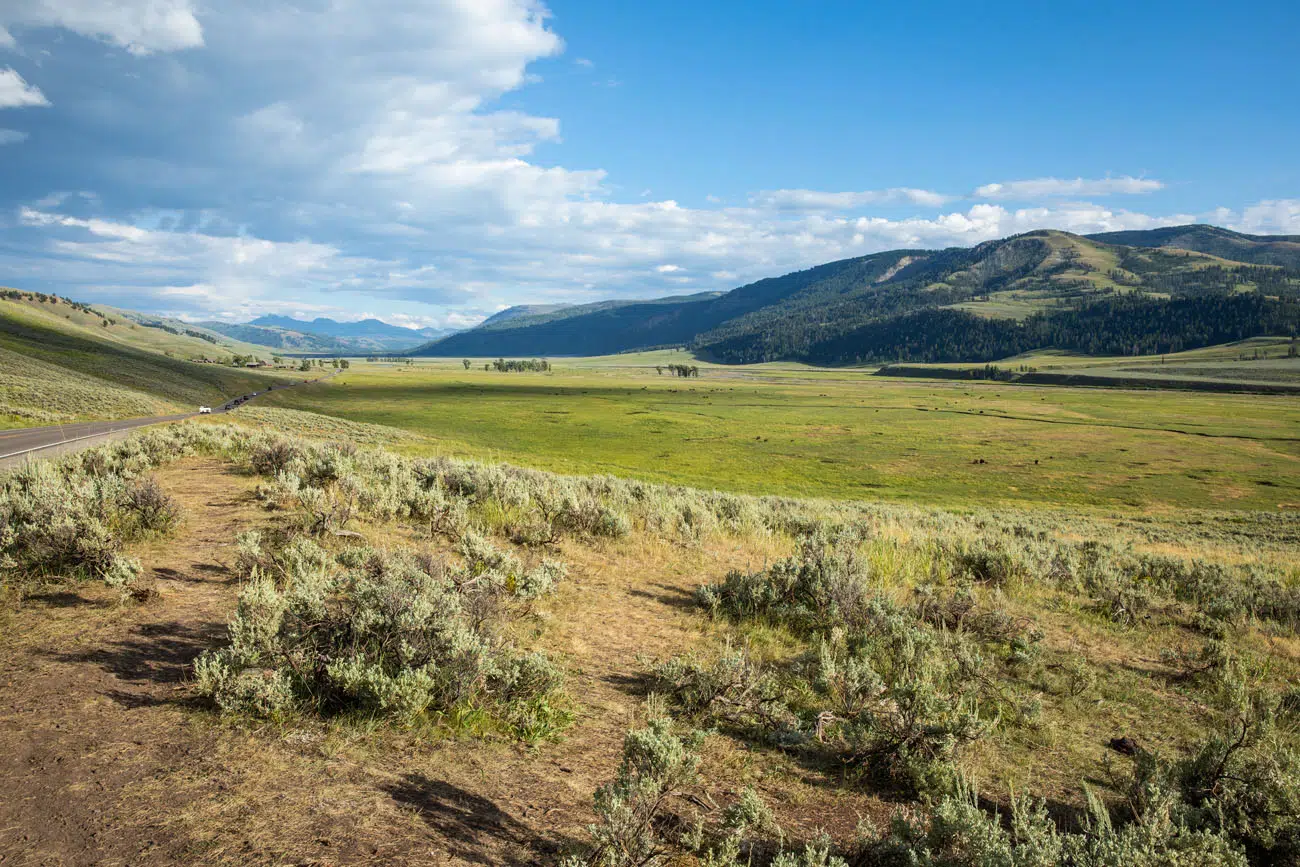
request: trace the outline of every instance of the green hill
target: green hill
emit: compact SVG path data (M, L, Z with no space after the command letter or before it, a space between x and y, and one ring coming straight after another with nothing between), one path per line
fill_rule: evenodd
M1295 238L1242 235L1222 229L1196 226L1142 233L1085 237L1057 231L1037 231L968 248L892 251L832 263L751 284L726 292L642 301L609 302L506 317L423 346L411 354L430 356L553 355L608 354L661 346L686 345L713 359L732 363L794 360L830 365L874 361L983 361L1048 347L1111 355L1169 352L1262 335L1290 335L1300 323L1300 248Z
M1142 231L1126 231L1089 235L1090 239L1108 244L1144 247L1167 247L1204 253L1235 261L1300 269L1300 236L1267 236L1249 235L1206 225L1187 225Z
M167 328L143 324L146 315L81 304L50 295L0 289L0 428L81 420L122 418L183 411L263 388L275 380L275 374L230 365L243 362L229 346L190 334L159 319ZM199 363L189 359L222 358L226 363Z

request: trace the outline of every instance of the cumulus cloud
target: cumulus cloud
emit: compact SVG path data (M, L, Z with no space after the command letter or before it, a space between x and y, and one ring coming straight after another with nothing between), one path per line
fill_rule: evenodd
M10 27L62 27L84 36L113 44L139 55L197 47L203 44L202 30L190 0L6 0L0 10L0 45L5 44L4 35L9 35L8 44L14 44L14 37L6 31Z
M1230 212L1223 214L1222 222L1239 231L1252 233L1300 235L1300 199L1280 199L1278 200L1265 200L1245 208L1239 218L1235 218Z
M912 188L889 188L891 189L854 192L827 192L804 189L784 189L760 192L751 197L751 203L757 207L786 212L824 212L853 210L872 205L909 204L931 207L939 207L951 201L953 197L927 190Z
M1087 179L1083 178L1065 179L1051 177L986 184L977 188L974 193L975 197L1022 201L1049 198L1151 193L1163 189L1165 185L1158 180L1128 176L1121 176L1098 179Z
M38 88L27 83L23 77L15 70L11 68L0 69L0 109L33 106L48 106L50 103Z

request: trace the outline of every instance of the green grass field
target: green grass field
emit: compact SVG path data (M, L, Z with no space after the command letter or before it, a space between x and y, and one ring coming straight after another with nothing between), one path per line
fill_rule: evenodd
M734 368L701 364L701 378L686 380L656 374L652 365L688 360L681 352L561 360L552 374L485 372L479 359L469 371L458 362L427 362L411 366L361 363L330 382L272 396L273 405L405 429L423 437L398 446L403 451L476 456L563 472L602 473L741 492L839 498L896 500L964 507L987 505L1049 505L1137 509L1275 509L1300 507L1300 401L1287 397L1082 389L888 379L851 369L819 370L784 364Z

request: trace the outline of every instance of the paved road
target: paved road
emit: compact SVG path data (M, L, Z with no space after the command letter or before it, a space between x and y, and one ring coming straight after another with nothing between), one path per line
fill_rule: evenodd
M69 442L84 440L117 432L159 423L189 418L192 414L181 414L169 416L132 419L106 422L90 422L44 427L0 431L0 461L12 458L20 458L29 453Z
M145 426L197 417L196 412L175 415L96 422L87 422L43 427L0 430L0 470L15 466L25 460L67 453L115 438L116 434ZM223 405L213 407L213 414L224 413L267 392L255 392L232 399ZM335 375L332 371L327 377L279 385L274 390L280 390Z

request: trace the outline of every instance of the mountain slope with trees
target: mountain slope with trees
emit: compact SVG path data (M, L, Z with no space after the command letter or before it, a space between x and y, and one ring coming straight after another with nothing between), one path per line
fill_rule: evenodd
M435 329L416 329L394 326L376 319L365 319L355 322L339 322L325 317L306 321L283 316L265 315L248 323L240 324L212 321L200 323L203 328L243 342L295 353L346 354L406 351L430 339L445 335L448 331Z
M1285 236L1251 236L1209 226L1186 226L1084 237L1045 229L965 248L891 251L832 263L743 286L729 292L640 301L609 302L507 316L416 349L412 354L427 356L496 355L599 355L670 345L687 346L714 360L733 364L792 359L825 365L886 361L987 361L1046 347L1115 355L1172 352L1245 337L1295 334L1300 327L1300 238Z

